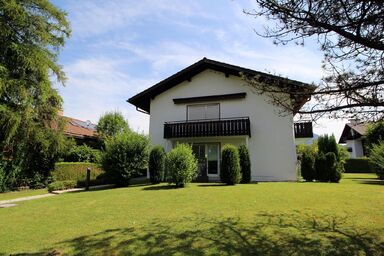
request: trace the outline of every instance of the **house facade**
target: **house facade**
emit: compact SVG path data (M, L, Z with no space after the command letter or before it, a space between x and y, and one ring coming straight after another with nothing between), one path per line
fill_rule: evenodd
M354 120L351 120L351 122L346 124L344 128L341 136L339 140L339 144L344 144L344 145L347 149L349 153L351 158L365 157L365 136L368 126L368 124L364 123L359 123Z
M152 145L162 145L166 151L170 150L178 143L189 143L198 159L200 178L204 180L219 180L220 175L221 149L225 144L246 145L249 151L251 162L251 181L293 181L297 179L293 115L282 116L278 114L276 107L266 102L266 96L256 94L240 77L241 72L255 73L270 76L259 72L211 60L205 58L200 61L131 98L128 101L141 111L150 114L150 123L149 134ZM289 80L293 84L308 88L308 85ZM300 108L306 101L294 102ZM304 133L309 131L304 129L299 130Z

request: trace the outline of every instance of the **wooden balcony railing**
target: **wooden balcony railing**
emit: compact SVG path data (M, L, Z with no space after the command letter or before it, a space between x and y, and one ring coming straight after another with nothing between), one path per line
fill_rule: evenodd
M164 138L172 138L195 137L225 136L247 135L251 137L250 128L250 122L249 117L238 117L234 118L217 119L207 120L194 120L188 121L166 122L164 125Z
M313 137L313 135L312 122L308 121L306 122L298 122L294 123L294 128L295 138L308 138Z

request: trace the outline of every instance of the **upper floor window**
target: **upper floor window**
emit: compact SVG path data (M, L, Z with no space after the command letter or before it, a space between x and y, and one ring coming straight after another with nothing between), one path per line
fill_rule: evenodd
M213 104L206 104L188 105L187 108L187 120L192 120L211 119L219 119L220 117L220 107L219 103L215 103Z

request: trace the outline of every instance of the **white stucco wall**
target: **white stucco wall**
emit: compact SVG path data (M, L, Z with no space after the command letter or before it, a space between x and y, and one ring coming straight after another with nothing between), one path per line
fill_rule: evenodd
M352 152L350 152L350 157L353 158L363 157L364 155L362 140L360 137L359 139L351 140L347 140L346 143L346 147L352 149Z
M185 81L178 85L157 96L151 100L150 111L150 127L149 132L152 145L158 144L164 146L167 151L172 148L172 142L163 138L163 130L164 122L186 120L186 104L180 104L176 105L172 102L174 98L194 97L245 92L247 93L246 99L225 100L220 102L220 112L221 118L238 117L249 116L251 125L251 136L248 140L248 147L250 155L252 168L252 180L256 181L292 181L297 179L295 166L296 162L296 158L293 129L293 116L281 117L274 111L275 107L267 103L262 96L253 93L251 88L245 85L243 81L238 77L233 76L225 77L224 73L207 70L191 78L191 82ZM215 142L219 138L206 138L206 142ZM224 140L230 140L230 137L223 137ZM219 101L213 101L214 104Z

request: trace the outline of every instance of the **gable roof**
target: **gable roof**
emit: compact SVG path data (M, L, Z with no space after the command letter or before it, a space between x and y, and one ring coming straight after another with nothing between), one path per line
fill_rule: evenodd
M339 141L339 143L346 143L347 140L352 140L357 139L365 135L368 127L368 124L366 123L352 124L354 123L346 123L340 138Z
M305 89L315 90L314 86L309 84L276 76L261 72L237 66L205 58L204 58L199 61L184 69L167 78L147 89L128 99L127 101L132 104L138 109L144 110L145 112L150 113L150 101L158 95L171 88L181 83L186 80L190 80L194 76L208 69L221 72L227 75L240 76L241 73L248 75L255 76L256 75L267 78L272 78L280 80L286 84L293 87L293 86ZM301 99L296 101L295 108L297 111L305 104L309 97L301 97Z
M69 117L63 116L65 123L64 134L67 136L77 138L97 138L96 129L96 125L89 122L87 122Z

